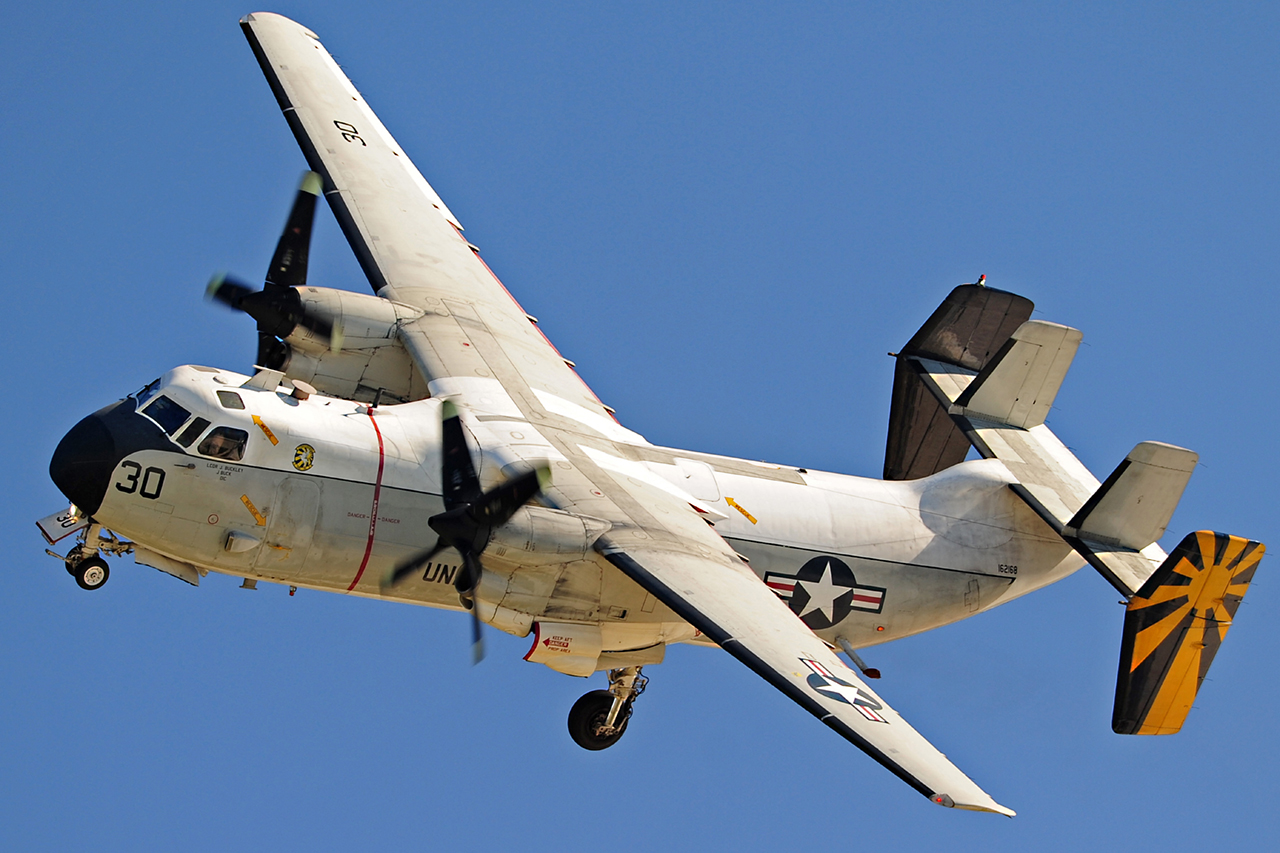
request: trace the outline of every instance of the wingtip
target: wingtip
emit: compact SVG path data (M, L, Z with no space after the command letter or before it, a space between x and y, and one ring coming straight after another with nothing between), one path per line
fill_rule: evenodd
M934 793L929 798L932 802L947 808L954 808L963 810L987 812L1004 815L1011 818L1016 816L1016 812L997 803L992 799L988 797L986 803L979 804L959 803L955 802L952 797L944 793Z

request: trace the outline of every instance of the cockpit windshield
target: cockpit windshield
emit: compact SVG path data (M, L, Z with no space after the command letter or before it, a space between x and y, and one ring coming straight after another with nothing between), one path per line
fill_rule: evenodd
M155 393L161 380L157 378L132 395L136 401L136 409L140 410L145 404Z
M190 418L190 412L164 395L160 395L146 405L142 411L164 429L167 434L171 436Z

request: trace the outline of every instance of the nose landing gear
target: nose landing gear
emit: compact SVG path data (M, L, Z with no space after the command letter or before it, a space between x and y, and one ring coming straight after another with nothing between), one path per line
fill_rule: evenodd
M641 674L641 667L635 666L610 670L608 674L610 685L608 689L589 692L578 699L571 708L568 719L569 732L574 741L585 749L595 751L607 748L617 742L625 731L633 709L634 700L646 689L648 679Z
M81 542L70 550L64 559L52 551L47 551L50 555L63 560L67 571L81 588L87 590L95 590L101 588L109 578L110 572L108 564L99 554L103 552L119 556L132 551L132 544L121 540L108 531L104 538L102 526L92 522L83 532Z

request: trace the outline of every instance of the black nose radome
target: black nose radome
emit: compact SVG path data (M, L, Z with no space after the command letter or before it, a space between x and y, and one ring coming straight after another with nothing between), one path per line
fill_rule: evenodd
M114 441L110 430L97 413L84 418L65 435L56 448L50 464L49 473L54 483L70 501L88 515L93 515L100 507L118 458Z
M109 405L80 421L58 444L50 464L50 475L55 484L72 503L91 517L99 511L117 465L128 456L142 450L155 450L182 455L186 455L152 420L136 413L136 400L130 397Z

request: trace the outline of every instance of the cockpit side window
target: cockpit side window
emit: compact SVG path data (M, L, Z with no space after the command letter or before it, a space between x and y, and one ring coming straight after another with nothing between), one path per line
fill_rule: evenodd
M224 390L218 390L217 395L222 406L229 409L243 410L245 407L242 399L236 392Z
M190 412L164 395L160 395L147 405L142 411L159 425L164 431L171 436L185 423L190 416Z
M178 444L184 447L189 447L200 435L210 425L210 421L201 417L196 417L176 439Z
M240 461L243 457L244 452L248 439L248 433L243 430L227 427L218 427L207 435L197 447L197 451L202 454L213 458L231 461Z

